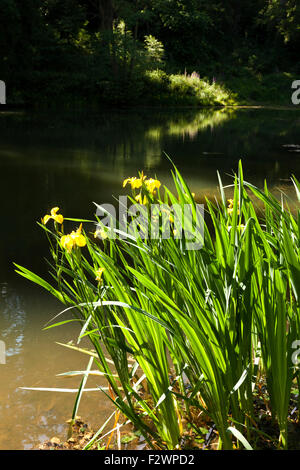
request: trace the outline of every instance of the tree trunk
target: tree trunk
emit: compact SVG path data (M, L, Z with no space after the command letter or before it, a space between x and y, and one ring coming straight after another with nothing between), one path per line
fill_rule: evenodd
M114 4L113 0L98 0L98 5L100 24L100 30L103 31L112 31L113 29L113 22L115 15Z
M101 35L103 44L107 51L108 56L111 64L112 76L117 80L118 74L118 65L116 60L115 45L113 32L114 20L116 18L116 14L114 0L97 0L97 7L99 18L99 29L103 34Z

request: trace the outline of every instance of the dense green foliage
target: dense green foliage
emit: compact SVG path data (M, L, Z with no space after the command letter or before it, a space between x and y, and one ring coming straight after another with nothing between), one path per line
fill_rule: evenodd
M196 72L210 83L215 81L232 85L234 91L239 91L239 79L249 80L245 88L259 86L262 75L272 74L276 93L277 75L283 72L299 73L300 5L297 0L254 0L243 2L234 0L131 0L2 0L0 4L1 31L0 42L0 78L7 82L8 101L20 103L78 102L152 104L157 91L157 81L149 80L149 71L159 69L171 74ZM164 87L164 96L157 99L158 103L175 103L168 87ZM266 99L264 95L260 96L248 94L242 85L241 98ZM184 82L178 92L180 104L184 103L186 94ZM205 95L203 104L223 103L218 96L212 100ZM185 104L198 104L201 100L188 98ZM275 101L274 92L270 98Z
M52 256L51 273L55 281L52 285L20 265L17 273L46 289L67 307L62 313L72 310L81 326L78 341L88 335L94 351L82 351L79 346L65 345L91 355L99 373L104 374L110 385L110 397L116 407L143 435L151 447L166 449L184 448L183 439L187 421L199 439L204 430L195 416L204 424L208 421L214 423L218 432L220 448L231 449L238 446L257 449L266 446L288 448L288 424L294 425L289 413L296 403L292 395L299 390L299 371L296 348L299 344L299 301L300 289L299 208L296 214L270 194L266 184L264 192L244 181L241 164L230 189L233 199L225 200L229 188L224 188L220 179L220 197L217 205L208 201L202 231L195 225L196 207L194 197L176 167L173 176L176 190L172 192L165 186L161 192L160 182L142 174L124 181L132 187L131 203L143 200L143 215L151 219L151 231L158 216L162 221L156 236L141 237L141 225L134 233L129 228L136 216L128 217L125 227L122 219L112 219L108 227L100 222L94 235L87 220L78 229L66 235L65 224L81 222L77 219L64 219L57 207L44 217L41 225L48 237ZM300 183L293 178L296 195L300 202ZM55 326L70 322L63 315L56 319ZM204 242L196 249L187 249L189 242ZM91 361L86 372L76 372L85 377L90 373ZM188 204L191 209L187 218L183 209ZM176 232L182 228L185 232L182 238ZM152 212L153 202L160 212ZM165 236L168 225L170 236Z

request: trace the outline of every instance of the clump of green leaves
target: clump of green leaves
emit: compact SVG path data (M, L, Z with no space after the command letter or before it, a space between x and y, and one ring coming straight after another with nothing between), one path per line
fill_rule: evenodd
M193 423L192 410L196 409L215 424L219 437L219 448L230 449L237 446L252 449L261 433L256 399L261 378L266 383L268 405L273 423L279 428L278 447L288 448L287 424L291 390L299 387L299 370L292 360L294 341L300 337L299 295L300 277L299 209L297 214L270 194L266 185L263 191L244 181L241 163L231 188L233 196L229 201L219 176L220 202L214 203L208 200L203 226L204 242L200 250L186 250L186 240L177 238L174 233L168 238L144 239L132 235L119 238L120 228L117 221L113 231L115 238L105 237L101 243L86 234L86 246L67 251L62 246L60 229L51 230L42 225L50 241L53 260L52 273L57 285L51 285L26 269L18 266L19 274L44 287L75 312L81 325L79 337L88 336L95 351L90 353L99 371L107 378L110 392L103 390L119 410L145 438L149 446L164 449L179 448L187 418L199 439L203 439L203 426ZM142 173L139 180L139 189L146 203L154 202L164 207L176 204L183 208L186 203L192 207L190 224L197 208L194 197L178 170L174 167L173 178L176 192L171 192L167 187L149 192ZM300 201L300 184L293 178L297 196ZM130 178L133 188L138 179Z

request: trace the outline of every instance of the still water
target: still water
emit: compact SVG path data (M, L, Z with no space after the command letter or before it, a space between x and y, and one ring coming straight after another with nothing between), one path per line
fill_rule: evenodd
M289 191L289 177L293 174L300 179L300 107L289 109L265 109L158 111L153 110L52 113L0 112L0 182L1 204L0 285L0 340L6 343L6 364L0 364L0 449L29 449L54 436L66 439L67 421L72 413L74 394L26 391L19 387L78 387L81 378L63 378L56 375L71 370L84 370L87 365L87 356L65 349L55 343L75 340L80 330L72 323L58 328L42 331L43 326L62 308L49 294L15 274L13 262L26 266L43 276L46 272L47 243L36 222L57 204L66 217L91 218L95 212L93 202L101 203L114 202L113 197L123 194L122 184L123 178L136 175L138 170L143 170L149 176L156 176L165 184L170 184L170 163L165 154L169 155L187 180L199 200L217 193L217 168L227 184L231 181L230 175L237 167L238 160L242 159L247 180L261 187L266 177L271 188L279 187ZM79 414L96 430L111 413L111 405L100 392L86 392L81 402ZM105 384L97 379L87 383L88 388Z

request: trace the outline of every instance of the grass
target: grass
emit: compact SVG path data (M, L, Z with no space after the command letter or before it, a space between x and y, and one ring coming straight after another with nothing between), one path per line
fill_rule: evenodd
M152 71L147 71L144 79L145 85L142 99L150 104L155 104L173 106L220 106L237 104L234 94L229 91L225 86L214 82L210 84L207 80L200 78L199 74L194 73L190 75L186 74L167 74L161 70L154 70Z
M187 427L192 430L195 440L203 441L203 423L213 423L217 432L218 449L260 448L262 439L268 439L261 416L262 402L265 417L277 434L275 448L289 449L288 433L289 409L295 389L299 392L299 373L296 361L292 361L295 343L300 336L299 298L300 294L300 212L294 215L287 204L279 201L268 192L267 184L263 191L244 181L241 162L232 182L233 199L227 202L226 191L219 176L220 201L215 204L208 199L202 232L194 231L193 225L197 212L196 200L175 166L173 176L176 189L174 194L166 187L162 188L157 180L147 180L143 173L127 182L132 188L131 202L135 203L138 195L145 202L144 215L150 215L150 203L158 203L158 217L167 211L166 223L170 224L170 237L164 238L161 226L156 237L143 239L137 234L125 234L118 220L111 220L110 230L102 226L100 219L96 217L102 239L95 238L92 228L95 221L82 221L85 231L80 227L67 238L64 232L65 223L75 225L81 220L63 219L54 210L52 219L40 225L48 237L53 261L50 270L55 285L50 284L27 269L17 265L17 273L43 287L73 311L81 326L79 339L88 335L93 350L84 352L94 358L93 365L107 377L108 389L103 391L125 418L145 439L149 448L166 449L182 449ZM182 239L178 238L174 224L185 204L191 207ZM200 249L187 250L191 231L203 245ZM300 201L300 184L293 178L296 194ZM73 411L75 416L80 401L81 385ZM83 383L91 372L91 363L83 373ZM69 322L60 318L53 326ZM99 432L86 449L101 436ZM254 197L259 202L260 210L255 207ZM167 210L172 204L175 209L172 213ZM119 421L115 418L114 431ZM299 410L295 422L299 421Z

